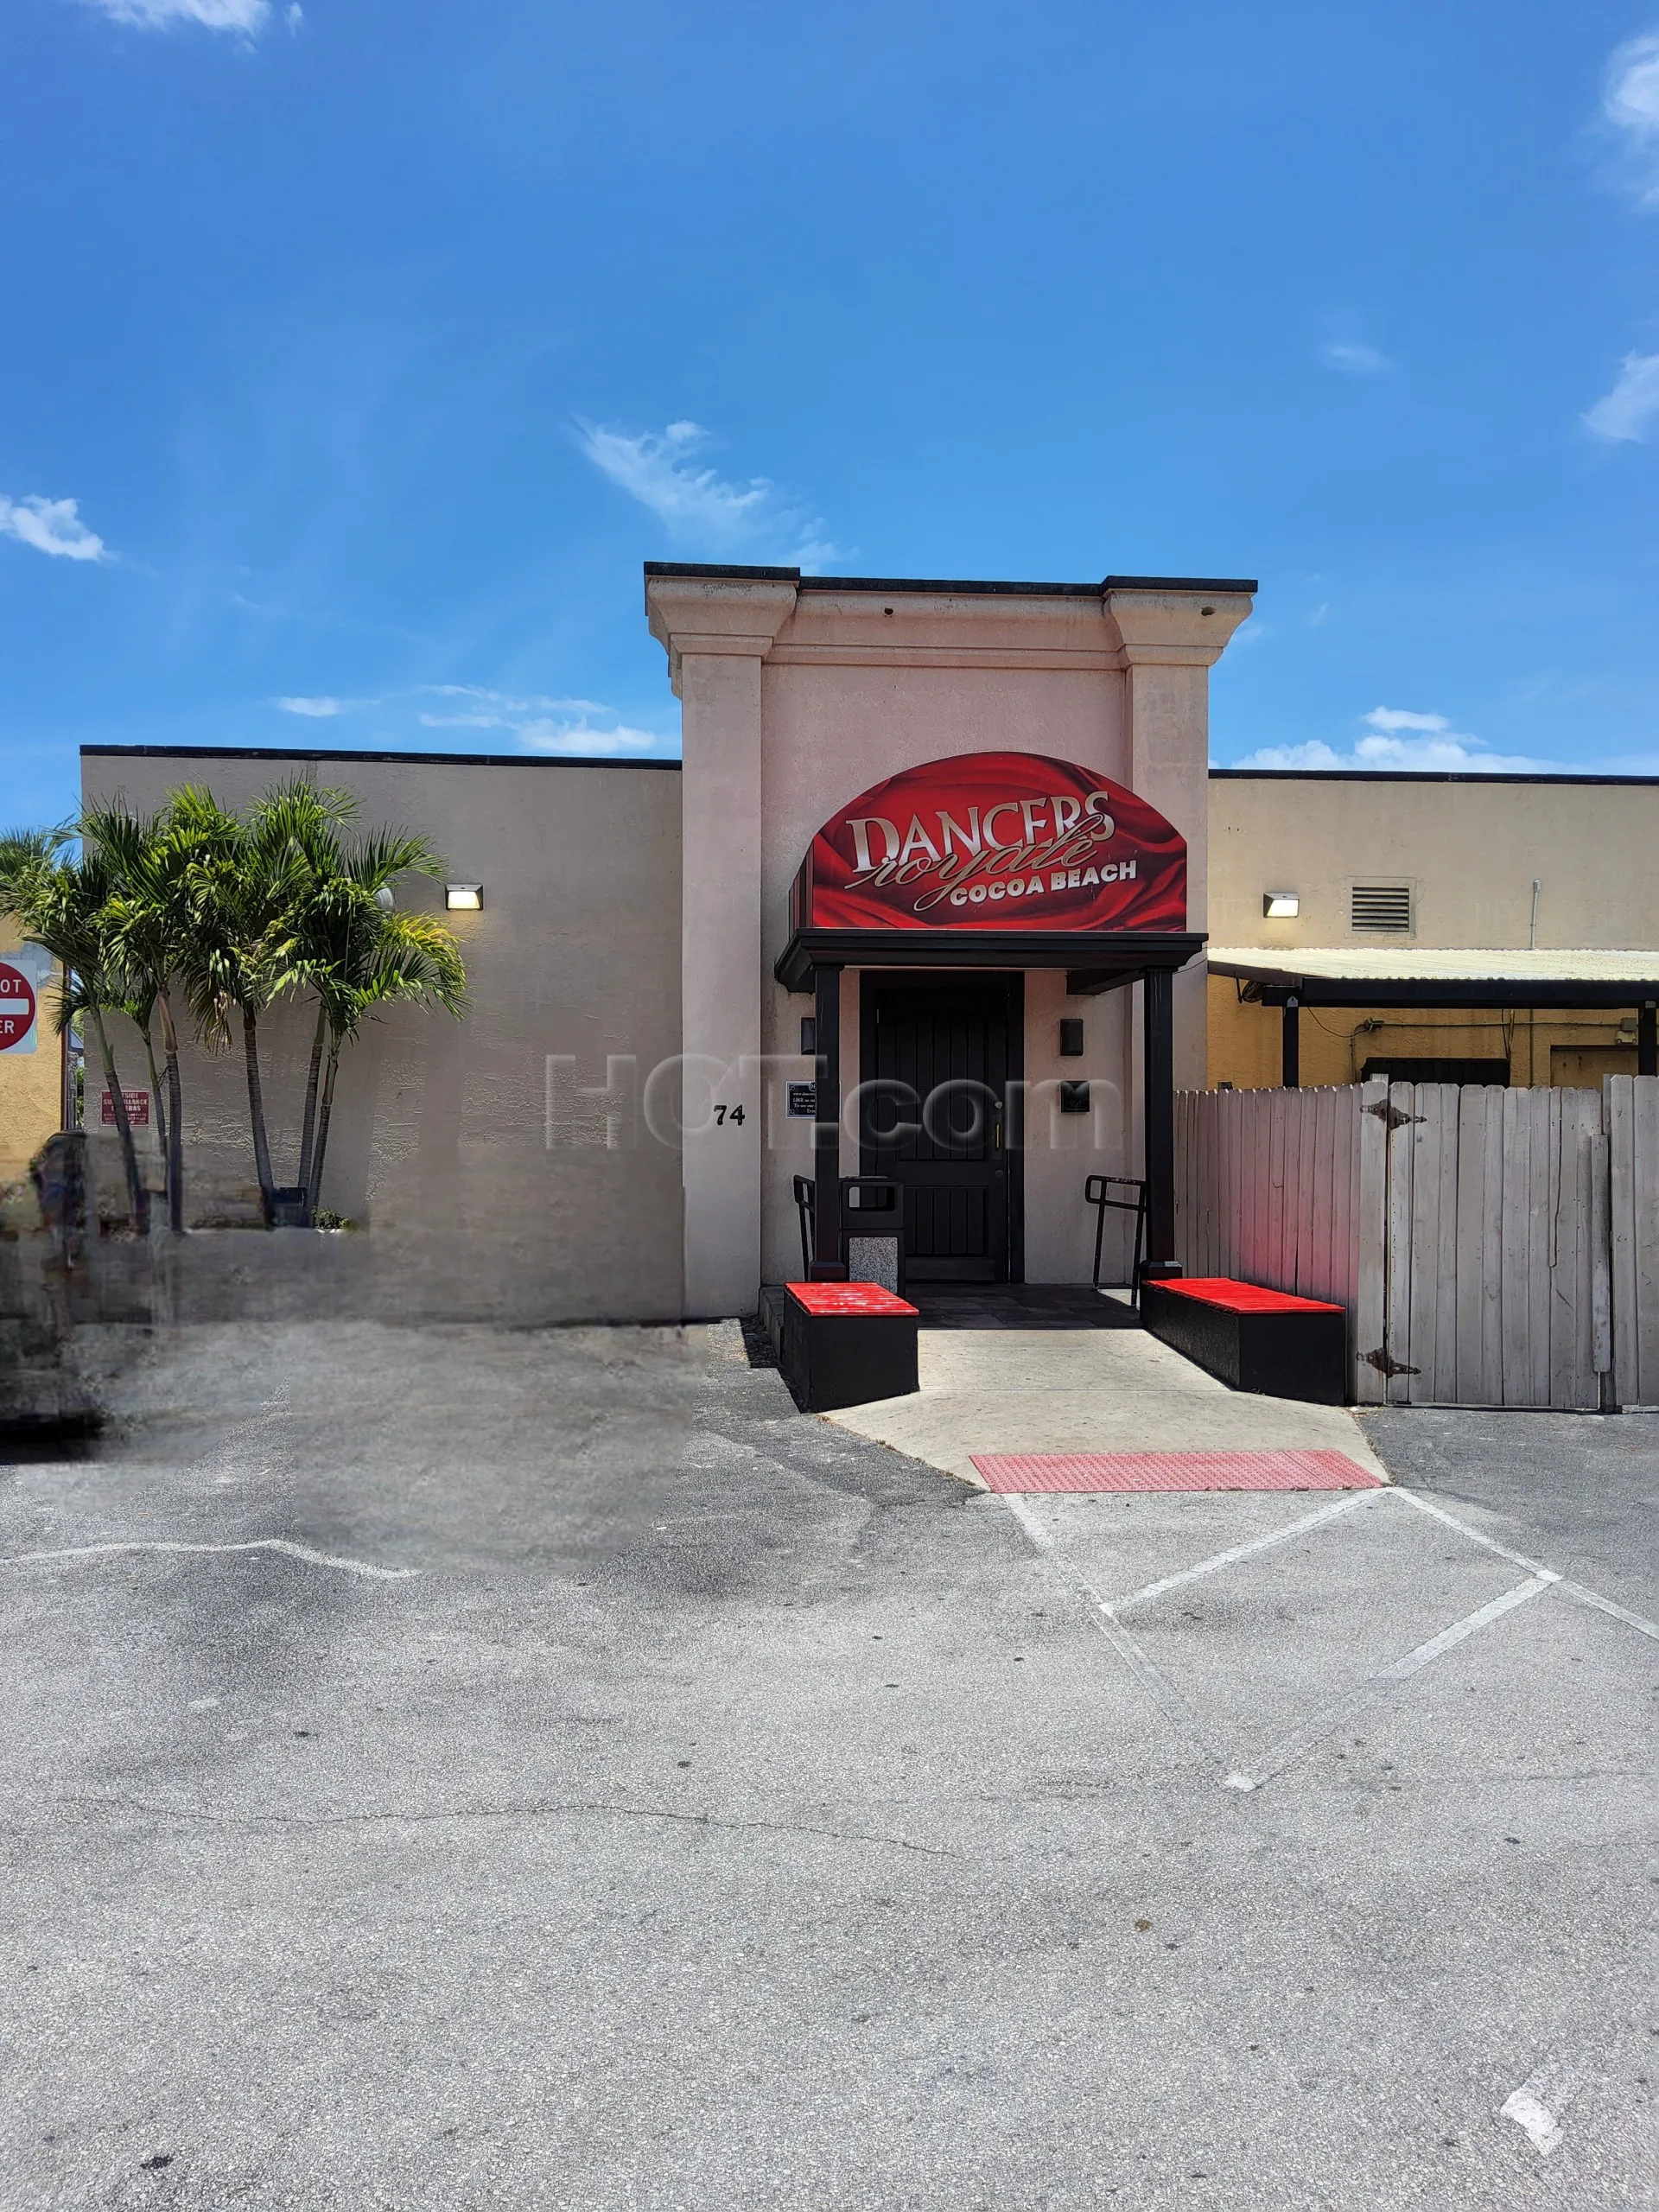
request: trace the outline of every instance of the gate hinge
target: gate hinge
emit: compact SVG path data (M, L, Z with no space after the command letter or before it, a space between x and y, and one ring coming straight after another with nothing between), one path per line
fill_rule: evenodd
M1421 1369L1395 1360L1384 1347L1361 1355L1363 1363L1370 1364L1389 1379L1399 1375L1415 1376L1421 1374Z
M1362 1109L1383 1121L1389 1133L1401 1126L1424 1122L1427 1117L1409 1114L1384 1101Z

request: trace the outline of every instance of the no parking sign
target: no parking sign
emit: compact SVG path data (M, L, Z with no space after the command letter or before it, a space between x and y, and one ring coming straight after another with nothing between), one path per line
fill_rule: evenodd
M37 992L35 979L16 959L0 959L0 1052L33 1053L36 1048L37 1022Z

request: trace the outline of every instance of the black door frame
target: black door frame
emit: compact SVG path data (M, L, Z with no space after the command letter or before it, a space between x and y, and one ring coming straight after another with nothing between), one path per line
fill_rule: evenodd
M859 1028L859 1082L873 1078L876 1062L874 1009L877 994L897 990L924 1000L931 991L967 987L999 994L1007 1005L1007 1093L1004 1103L1004 1151L1007 1255L1007 1274L992 1280L1020 1285L1025 1280L1024 1115L1023 1111L1025 973L1020 969L901 969L868 967L860 970ZM861 1136L860 1173L872 1173L867 1165Z

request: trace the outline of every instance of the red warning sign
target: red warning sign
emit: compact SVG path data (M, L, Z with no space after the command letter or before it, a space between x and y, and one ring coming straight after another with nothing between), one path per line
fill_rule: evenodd
M0 1052L22 1048L32 1049L37 1010L35 987L29 977L18 968L0 960Z

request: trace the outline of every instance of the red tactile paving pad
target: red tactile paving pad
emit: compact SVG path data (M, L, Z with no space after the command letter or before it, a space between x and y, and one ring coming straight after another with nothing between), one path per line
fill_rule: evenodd
M1377 1478L1338 1450L1287 1450L1213 1452L1155 1452L1108 1454L971 1454L972 1462L992 1491L1003 1494L1343 1490L1383 1486Z

